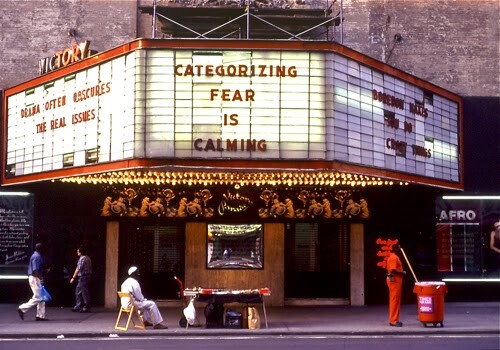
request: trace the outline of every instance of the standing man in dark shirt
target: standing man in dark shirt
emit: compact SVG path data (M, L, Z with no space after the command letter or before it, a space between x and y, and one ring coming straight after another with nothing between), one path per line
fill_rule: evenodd
M25 303L19 306L17 310L20 318L24 321L24 314L27 310L36 305L37 307L36 317L36 321L49 321L45 316L45 302L42 301L41 296L41 290L43 282L44 273L43 266L43 259L41 253L43 247L41 243L37 243L35 246L35 251L31 256L28 268L28 275L30 288L32 289L33 295L31 299Z
M91 260L87 253L86 247L82 246L78 248L77 253L79 257L76 268L72 277L69 283L73 283L76 278L78 278L78 282L75 291L76 303L72 311L77 312L85 313L90 312L90 295L89 288L91 279L92 269L92 265Z

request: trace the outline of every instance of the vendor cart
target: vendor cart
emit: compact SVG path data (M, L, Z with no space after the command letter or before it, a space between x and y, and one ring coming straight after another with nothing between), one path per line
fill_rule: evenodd
M195 298L197 302L207 303L205 308L206 326L208 328L219 328L224 326L224 304L236 303L247 304L262 304L265 325L268 329L267 315L265 305L264 297L272 295L269 288L263 288L243 290L218 289L212 288L194 288L192 289L185 289L183 293L185 297Z

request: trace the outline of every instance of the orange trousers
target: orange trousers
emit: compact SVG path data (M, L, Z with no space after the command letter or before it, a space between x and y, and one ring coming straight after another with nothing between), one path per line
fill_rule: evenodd
M403 279L402 280L402 276L398 276L396 275L393 282L389 280L389 278L386 279L389 291L389 322L394 323L399 321L400 309Z

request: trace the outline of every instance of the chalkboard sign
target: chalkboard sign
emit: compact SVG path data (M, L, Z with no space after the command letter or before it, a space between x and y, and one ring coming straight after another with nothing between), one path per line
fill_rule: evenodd
M15 272L22 272L26 273L26 266L28 265L30 256L33 252L33 234L34 212L34 200L32 194L23 192L0 192L0 274L11 274Z

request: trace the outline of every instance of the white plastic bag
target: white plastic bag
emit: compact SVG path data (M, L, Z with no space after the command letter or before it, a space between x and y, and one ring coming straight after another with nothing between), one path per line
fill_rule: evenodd
M188 305L183 311L185 317L189 325L194 325L196 320L196 310L194 304L194 299L191 299Z

